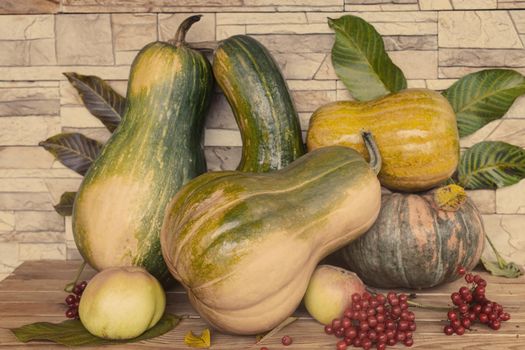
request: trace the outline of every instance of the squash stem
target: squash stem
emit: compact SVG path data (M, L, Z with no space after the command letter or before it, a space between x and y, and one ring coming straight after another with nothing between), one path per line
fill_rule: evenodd
M361 135L363 139L369 155L370 160L369 164L376 175L380 172L382 164L382 159L376 143L373 136L371 132L367 131L361 131Z
M202 15L195 15L187 18L182 22L178 28L174 38L173 39L168 41L170 43L178 47L182 45L185 45L185 39L187 31L188 31L193 24L201 20Z

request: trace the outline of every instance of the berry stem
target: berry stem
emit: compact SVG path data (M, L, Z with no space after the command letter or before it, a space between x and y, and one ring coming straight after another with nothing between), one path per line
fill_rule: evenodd
M71 293L72 293L74 288L78 281L85 267L86 263L84 260L81 265L80 265L78 269L74 280L66 285L64 288L64 291Z
M411 306L419 308L432 310L441 311L447 311L451 309L448 307L442 307L438 306L426 305L409 300L407 302L409 306Z

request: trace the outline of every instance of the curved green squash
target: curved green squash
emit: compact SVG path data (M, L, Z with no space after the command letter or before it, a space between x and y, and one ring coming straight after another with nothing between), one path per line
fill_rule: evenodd
M463 266L469 270L475 267L479 261L484 245L484 230L481 215L471 200L467 199L456 211L443 211L437 205L432 191L423 195L395 193L383 196L381 210L378 219L368 232L344 248L340 252L347 267L358 274L367 285L385 288L427 288L458 279L457 266Z
M241 135L243 144L242 157L237 170L252 172L263 172L280 169L284 167L305 153L305 149L302 138L299 119L285 81L277 65L265 47L255 39L244 35L237 35L224 40L216 50L213 62L213 73L218 84L224 93L234 113Z
M255 334L270 330L291 315L301 301L315 267L322 258L361 235L374 223L379 211L381 193L379 181L368 163L354 150L340 146L321 148L305 155L281 170L265 173L249 173L237 171L212 172L201 175L184 186L168 206L161 234L162 252L171 273L187 290L190 301L199 313L216 328L222 331L237 334Z
M183 21L173 43L155 42L148 45L141 50L132 64L128 87L126 112L121 123L87 173L76 197L73 213L73 229L75 241L80 252L86 261L97 270L112 266L138 265L145 268L162 281L169 276L161 254L159 236L166 206L182 185L206 170L202 141L204 118L211 96L213 79L210 64L202 54L187 47L183 38L190 25L199 20L200 16L193 16Z

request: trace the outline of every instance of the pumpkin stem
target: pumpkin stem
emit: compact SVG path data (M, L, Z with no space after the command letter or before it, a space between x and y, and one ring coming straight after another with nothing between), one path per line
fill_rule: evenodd
M185 39L187 31L188 31L193 24L201 20L202 15L195 15L187 18L182 22L178 28L174 38L173 39L168 41L170 43L178 47L186 44Z
M361 131L361 135L363 139L369 155L370 160L369 163L370 166L376 175L380 172L382 164L382 159L376 143L373 136L371 132L367 131Z
M467 195L463 187L453 184L449 184L451 185L444 186L437 189L433 192L434 201L440 210L449 211L457 211L464 204L467 199Z

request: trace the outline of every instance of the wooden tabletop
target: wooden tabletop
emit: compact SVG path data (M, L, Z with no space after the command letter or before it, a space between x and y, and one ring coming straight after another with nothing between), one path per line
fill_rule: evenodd
M67 295L63 290L64 285L72 279L80 263L76 261L33 261L22 264L6 279L0 283L0 349L59 349L64 347L47 342L31 342L26 344L18 342L8 329L39 321L60 322L65 319L64 313L66 309L64 300ZM525 349L525 276L515 279L499 278L480 272L488 282L487 297L502 304L507 312L511 312L511 320L504 323L499 331L490 330L487 326L476 324L463 336L447 336L442 333L446 316L444 312L419 309L415 309L417 328L415 332L413 349L492 349L506 349L521 350ZM183 343L184 335L190 330L198 334L204 329L208 327L188 303L186 295L181 287L175 287L167 292L167 311L180 315L190 315L174 329L161 337L139 343L108 346L114 349L191 349ZM323 326L311 319L301 307L296 313L299 320L290 325L263 344L270 349L335 349L336 337L323 334ZM255 345L255 336L231 336L212 331L212 349L260 349L261 345ZM417 293L417 299L420 303L444 306L450 305L450 293L458 289L462 280L449 284ZM293 345L286 347L280 344L280 340L283 335L290 335L293 339ZM95 272L87 268L81 279L89 279ZM408 349L403 344L386 349ZM93 347L82 347L82 349L90 349Z

